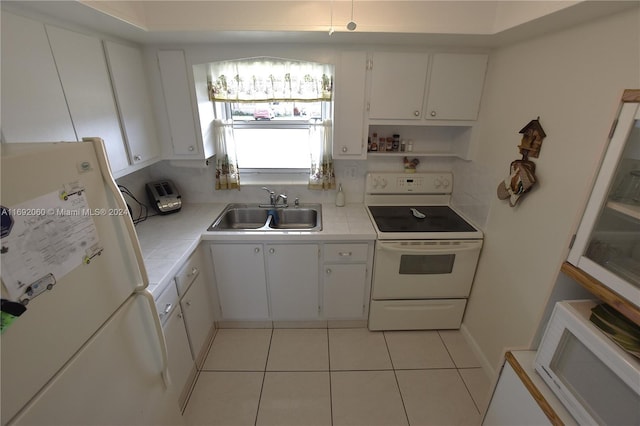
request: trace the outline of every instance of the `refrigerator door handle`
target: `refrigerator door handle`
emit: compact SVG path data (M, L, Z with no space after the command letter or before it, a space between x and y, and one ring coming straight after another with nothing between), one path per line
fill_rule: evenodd
M165 337L164 336L160 319L158 314L157 314L155 302L151 293L144 289L135 292L135 294L145 297L150 305L150 311L152 315L161 354L162 362L162 378L166 389L172 384L169 376L168 363L168 354Z
M110 172L110 169L104 145L104 141L100 138L83 138L83 142L93 142L100 166L100 169L107 186L111 191L118 206L121 211L129 211L126 203ZM142 278L142 285L136 287L133 291L139 292L147 288L149 281L146 269L144 265L143 255L139 244L136 231L131 218L124 220L126 228L132 242L132 245L139 268Z

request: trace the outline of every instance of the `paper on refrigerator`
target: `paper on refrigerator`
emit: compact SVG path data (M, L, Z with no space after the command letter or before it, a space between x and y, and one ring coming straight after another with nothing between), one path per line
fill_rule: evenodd
M78 182L74 182L57 191L46 194L15 206L3 206L0 214L5 217L9 215L13 224L7 234L3 232L0 255L2 270L2 280L10 299L26 304L31 299L45 291L52 289L56 282L77 267L88 262L102 251L93 217L96 211L89 208L84 191Z

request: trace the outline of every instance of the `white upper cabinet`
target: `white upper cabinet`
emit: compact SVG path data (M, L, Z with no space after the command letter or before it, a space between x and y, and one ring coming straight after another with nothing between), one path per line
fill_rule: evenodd
M8 13L3 10L1 15L2 29L1 49L2 53L1 83L2 91L1 119L3 139L7 142L27 142L72 141L77 139L43 24Z
M369 108L368 120L412 120L408 124L428 124L433 120L453 120L472 121L477 119L488 59L488 54L460 53L438 53L374 52L372 56Z
M197 126L194 111L190 88L191 86L184 51L180 50L160 50L158 54L158 62L171 139L173 152L176 157L187 156L195 158L209 158L213 153L206 150L204 145L200 143L196 130ZM208 105L212 113L214 112L207 98Z
M469 54L437 53L433 55L427 95L427 107L424 115L425 119L444 120L476 120L478 114L485 76L488 58L487 54Z
M340 54L339 62L336 67L334 86L335 103L333 147L333 158L340 159L366 159L366 148L364 126L364 121L366 89L366 74L367 54L363 51L345 51Z
M422 116L428 61L428 55L423 53L385 52L375 52L372 58L371 87L369 105L369 119L387 119L420 120Z
M160 152L157 139L155 123L151 108L151 99L147 83L147 79L141 51L134 47L108 41L104 43L115 95L126 142L129 148L130 160L133 165L139 165L148 164L159 157Z
M115 104L109 75L101 41L93 37L47 25L46 29L55 59L60 79L64 88L65 97L79 138L88 137L99 137L104 140L110 165L113 172L118 172L127 168L129 163Z

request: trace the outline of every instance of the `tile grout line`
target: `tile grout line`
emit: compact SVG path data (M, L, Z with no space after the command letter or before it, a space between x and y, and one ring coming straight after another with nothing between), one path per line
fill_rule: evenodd
M438 335L444 346L447 352L454 364L456 368L456 372L463 384L476 409L480 415L482 414L468 386L460 372L460 368L457 364L440 332L441 331L437 329Z
M267 356L265 361L263 373L263 377L258 400L258 406L257 406L255 418L254 422L254 426L257 426L257 423L260 407L266 376L267 368L270 352L273 336L273 329L274 331L273 327L271 330L269 344L267 352Z
M386 336L386 332L382 332L385 344L390 361L395 380L399 395L400 396L407 423L410 426L410 422L403 395L401 390L393 361Z

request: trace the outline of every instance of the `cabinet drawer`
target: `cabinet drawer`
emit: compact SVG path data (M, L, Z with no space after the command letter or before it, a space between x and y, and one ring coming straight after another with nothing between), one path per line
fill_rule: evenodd
M185 293L191 284L203 270L201 259L197 251L185 262L185 264L175 276L176 285L178 293L181 297Z
M155 302L156 308L158 312L159 317L163 326L170 314L177 305L179 296L175 286L171 285L168 285Z
M368 244L357 243L355 244L325 244L324 261L327 262L367 262Z

